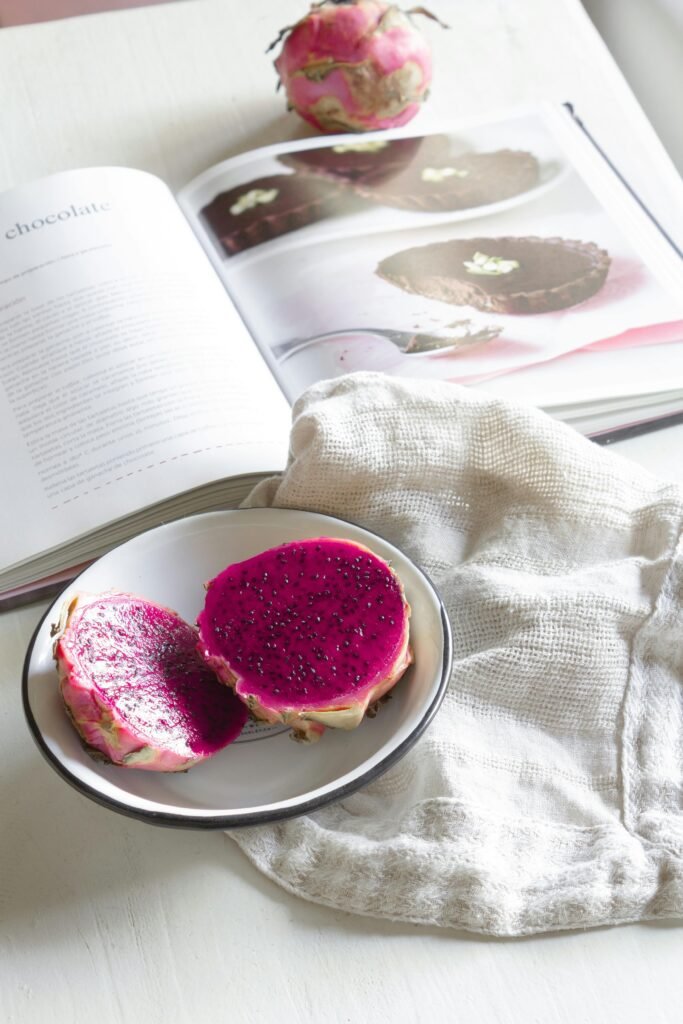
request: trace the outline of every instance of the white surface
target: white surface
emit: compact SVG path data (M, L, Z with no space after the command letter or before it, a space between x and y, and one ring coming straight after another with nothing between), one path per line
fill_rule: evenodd
M86 570L55 603L36 637L27 674L27 699L35 727L55 764L82 792L140 818L165 817L170 826L215 828L277 820L301 812L307 805L324 806L342 789L350 792L394 764L399 748L412 746L443 692L450 670L445 671L444 654L450 646L444 636L441 604L430 582L399 549L363 529L333 517L295 510L266 508L217 512L191 517L150 530L105 555ZM292 741L288 729L250 729L225 749L188 772L173 773L114 769L94 761L84 750L64 711L55 682L53 624L59 621L61 607L81 593L99 594L110 590L139 594L179 613L187 622L195 622L204 604L204 585L229 565L286 542L325 536L343 537L366 546L390 563L402 582L411 611L410 634L416 662L410 671L410 685L397 685L385 712L350 733L334 728L306 751Z
M155 1022L364 1022L400 1024L417 1021L498 1024L602 1022L669 1024L679 1019L683 988L678 925L646 925L501 942L433 929L388 924L337 913L296 900L256 873L226 836L161 830L120 818L71 791L40 758L23 722L19 689L22 655L45 604L0 616L1 675L0 1018L10 1024ZM245 25L237 0L197 1L0 31L0 188L62 168L90 163L130 164L162 174L175 188L210 163L246 147L307 132L285 115L264 46L303 9L298 0L257 5ZM449 33L426 26L435 48L437 73L430 105L416 124L429 125L430 111L467 116L534 99L570 99L674 233L678 177L576 0L478 0L474 3L442 1L430 5L454 26ZM683 426L620 444L618 450L669 478L683 480Z
M621 0L617 3L612 0L584 0L584 5L601 34L679 170L683 171L683 139L680 106L670 100L683 92L683 3L679 0Z

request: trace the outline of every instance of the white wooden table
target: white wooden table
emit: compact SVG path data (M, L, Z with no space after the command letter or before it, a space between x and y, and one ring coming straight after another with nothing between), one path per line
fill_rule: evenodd
M360 919L293 899L254 870L227 836L156 829L112 814L70 790L42 760L23 723L19 679L26 644L45 605L35 605L0 616L0 1020L5 1024L119 1024L131 1021L202 1022L447 1022L494 1024L605 1022L671 1024L682 1017L681 930L674 922L493 942L461 933ZM245 5L236 0L196 1L0 31L0 189L67 167L100 163L126 164L157 172L175 188L215 161L241 149L306 133L274 93L275 75L263 51L282 25L294 21L306 5L300 0ZM468 116L532 99L572 100L634 184L679 240L683 229L674 219L676 175L577 0L432 0L431 7L453 26L449 34L428 25L436 53L437 77L430 105L417 122L427 128L436 113ZM683 480L683 426L616 445L622 453L668 477Z

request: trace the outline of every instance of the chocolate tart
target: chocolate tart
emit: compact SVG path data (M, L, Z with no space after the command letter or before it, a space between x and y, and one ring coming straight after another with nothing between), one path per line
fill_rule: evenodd
M293 173L265 177L242 184L219 194L199 212L220 252L230 256L336 213L342 212L354 203L353 197L347 197L331 182L313 178L301 178Z
M380 277L408 292L456 305L470 306L487 312L524 315L544 313L573 306L595 295L604 284L610 265L609 253L592 243L553 237L501 237L491 238L456 239L403 250L382 260L375 271Z
M370 140L358 139L318 148L293 152L278 156L280 162L300 173L318 176L346 185L367 184L379 184L400 174L427 148L437 157L434 147L444 156L449 146L445 136L386 140Z
M489 204L523 193L536 185L539 179L539 164L530 152L506 150L484 153L468 152L456 156L448 153L425 153L398 174L383 182L359 181L356 186L358 193L367 199L391 207L428 212L461 210Z

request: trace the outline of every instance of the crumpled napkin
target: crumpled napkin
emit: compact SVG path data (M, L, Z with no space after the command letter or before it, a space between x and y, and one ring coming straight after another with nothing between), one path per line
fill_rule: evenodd
M448 694L432 725L404 760L362 791L306 817L230 833L255 866L291 892L331 907L378 917L456 927L503 936L683 915L683 576L680 535L683 518L683 488L656 478L545 415L446 383L408 382L364 372L309 388L294 408L289 465L283 475L264 482L251 495L250 504L316 510L350 519L388 538L425 570L439 589L453 624L454 662Z

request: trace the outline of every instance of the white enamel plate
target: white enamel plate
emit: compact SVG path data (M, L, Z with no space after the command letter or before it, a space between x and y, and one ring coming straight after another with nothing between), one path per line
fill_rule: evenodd
M450 672L451 648L449 624L440 600L429 580L403 553L379 537L349 523L323 515L293 510L247 509L198 515L153 529L111 551L85 570L50 607L37 629L28 650L23 672L23 699L27 721L38 746L54 769L80 792L111 809L151 823L176 827L222 829L268 822L308 812L347 795L386 771L410 749L435 715L444 696ZM192 623L203 606L204 584L226 566L284 542L319 536L336 536L361 542L390 562L402 580L412 609L411 636L416 661L395 687L376 717L349 732L328 729L317 744L306 745L292 742L288 730L248 725L238 741L186 773L166 774L98 764L85 751L64 710L58 688L50 631L63 603L80 590L95 593L114 589L142 596L172 608Z

